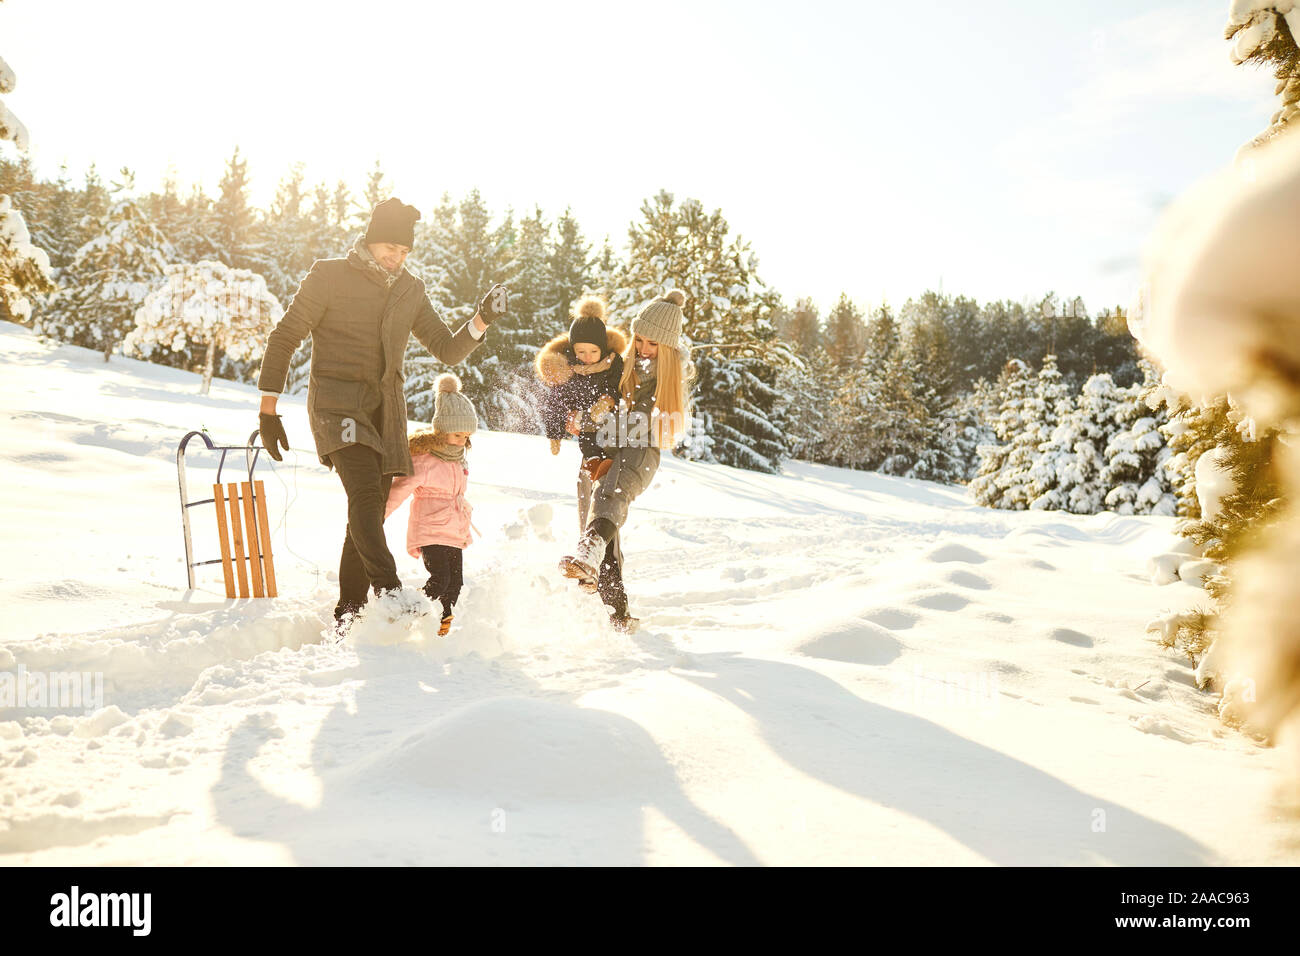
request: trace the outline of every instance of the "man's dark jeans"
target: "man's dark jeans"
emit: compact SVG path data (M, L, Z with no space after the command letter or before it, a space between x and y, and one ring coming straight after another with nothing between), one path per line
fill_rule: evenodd
M384 530L384 512L394 476L381 474L381 453L363 445L352 444L328 456L344 486L348 505L348 522L339 567L340 598L334 613L336 619L363 606L367 601L371 587L377 592L401 586L394 558L387 545Z

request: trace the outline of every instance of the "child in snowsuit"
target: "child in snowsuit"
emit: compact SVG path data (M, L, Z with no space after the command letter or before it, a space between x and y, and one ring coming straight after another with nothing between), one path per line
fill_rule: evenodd
M594 478L604 459L604 453L596 439L596 424L617 402L618 386L623 370L622 352L627 348L623 333L605 326L606 306L602 299L589 296L580 301L568 333L553 338L538 354L535 365L537 376L543 385L542 420L553 454L558 454L565 431L577 434L584 467Z
M592 515L573 553L561 559L560 570L565 576L600 587L604 565L613 560L617 569L617 592L622 592L620 529L626 521L630 504L649 486L660 464L661 448L671 449L685 432L689 414L689 369L680 348L684 294L676 289L646 305L631 324L632 341L624 355L624 368L619 383L620 407L599 424L596 437L610 465L597 482L592 505ZM628 616L625 593L602 593L602 598L613 607L612 624L622 630L635 629L636 620Z
M407 550L414 557L421 557L430 576L423 589L431 601L441 602L442 614L438 635L447 635L453 619L452 611L463 584L462 550L471 543L471 507L465 498L468 474L465 452L470 446L470 436L477 428L477 417L471 402L460 391L460 380L450 372L437 378L432 430L419 430L408 439L413 465L412 476L395 476L385 510L385 519L413 494L408 523Z

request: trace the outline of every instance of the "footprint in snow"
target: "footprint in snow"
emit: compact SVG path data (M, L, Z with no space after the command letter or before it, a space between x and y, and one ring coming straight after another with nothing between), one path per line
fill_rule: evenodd
M902 630L912 627L918 619L918 615L908 611L892 608L884 608L863 615L865 620L892 630Z
M1134 722L1135 728L1141 732L1153 735L1166 737L1177 742L1188 744L1196 742L1196 738L1190 736L1182 732L1167 722L1151 716L1138 717Z
M1094 647L1094 641L1091 636L1069 628L1057 628L1051 632L1050 637L1054 640L1080 647Z
M961 562L974 564L983 563L988 559L983 555L967 546L955 544L950 544L939 547L928 555L929 560L937 563L952 562Z
M932 594L923 595L915 599L911 603L916 606L932 610L945 611L958 611L970 604L969 600L961 595L949 592L941 592Z
M944 578L951 583L963 587L979 590L989 590L993 587L992 583L982 576L966 570L957 569L948 573Z

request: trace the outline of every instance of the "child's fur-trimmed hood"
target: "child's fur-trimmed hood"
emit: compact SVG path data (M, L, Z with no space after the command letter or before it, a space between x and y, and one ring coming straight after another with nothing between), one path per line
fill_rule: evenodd
M566 332L555 337L539 351L535 362L536 374L543 383L549 386L561 385L568 381L574 374L571 368L570 346L568 333ZM627 338L623 332L614 328L606 328L606 354L612 353L620 355L626 350Z
M446 443L436 440L437 432L432 429L421 429L411 434L408 439L409 449L412 456L424 454L431 454L436 447L445 447ZM465 447L469 447L468 440Z

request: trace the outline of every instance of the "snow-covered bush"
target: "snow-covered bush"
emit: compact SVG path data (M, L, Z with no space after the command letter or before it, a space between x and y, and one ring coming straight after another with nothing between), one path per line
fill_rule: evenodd
M248 359L263 347L273 322L282 312L279 302L267 289L264 277L248 270L232 269L219 262L205 261L167 266L165 282L148 295L135 316L136 327L127 337L126 346L147 355L157 345L179 352L191 342L207 345L201 392L206 395L210 386L217 348L233 359Z
M29 321L31 314L31 304L27 295L49 291L52 287L49 258L45 252L33 244L25 220L8 195L0 195L0 302L11 316L21 322ZM21 152L27 152L29 135L22 124L0 100L0 141L12 141ZM4 60L0 58L0 95L12 92L16 85L16 75Z
M69 272L77 284L65 293L70 305L61 311L61 322L77 330L104 353L105 362L132 329L136 313L149 293L157 286L175 253L170 244L148 220L136 200L127 193L132 184L128 178L121 187L122 194L103 216L94 221L95 236L75 251ZM53 332L63 338L72 338L72 328L58 329L49 321L43 323L42 332Z
M10 196L0 194L0 299L10 315L24 323L31 316L31 305L27 295L51 289L50 263L45 251L33 245L23 215L13 207Z

